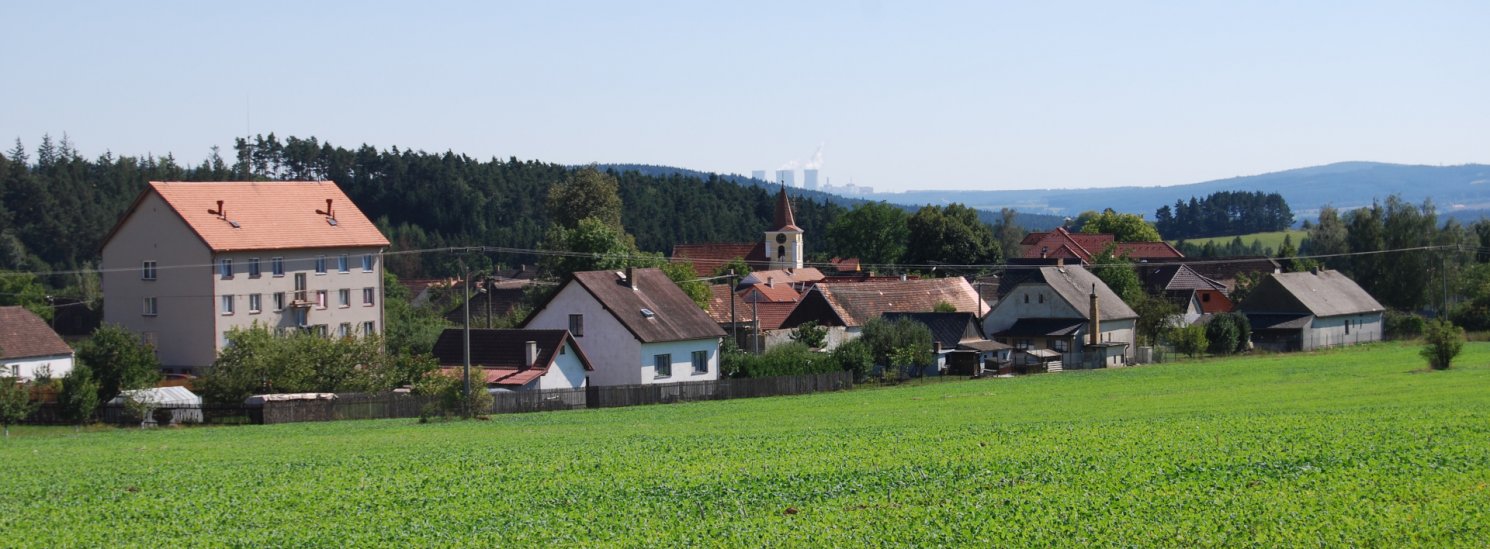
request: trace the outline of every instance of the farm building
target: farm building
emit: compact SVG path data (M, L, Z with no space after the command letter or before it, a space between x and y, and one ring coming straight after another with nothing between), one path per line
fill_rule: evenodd
M1063 368L1116 366L1129 362L1134 358L1135 328L1138 315L1098 278L1080 266L1057 265L1022 269L999 287L1001 298L983 320L983 326L990 339L1012 346L1015 350L1014 360L1026 364L1059 362Z
M1379 341L1383 332L1383 306L1351 279L1336 271L1328 270L1271 274L1260 282L1241 306L1251 325L1253 344L1260 348L1278 351L1295 351Z

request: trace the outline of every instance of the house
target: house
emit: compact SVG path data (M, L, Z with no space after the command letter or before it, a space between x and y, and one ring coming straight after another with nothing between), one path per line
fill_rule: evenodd
M986 339L975 315L967 312L926 312L906 313L890 312L883 315L884 319L892 322L903 318L925 324L931 330L936 372L964 375L980 375L985 365L1005 363L1010 361L1011 349L1009 345Z
M1183 254L1166 242L1117 242L1113 234L1073 233L1061 226L1052 231L1029 233L1021 243L1020 257L1028 259L1049 258L1075 259L1084 264L1090 264L1094 256L1101 253L1109 246L1115 246L1114 255L1121 257L1126 256L1134 260L1140 261L1183 258Z
M488 390L527 390L576 389L587 387L587 377L594 369L590 361L567 330L471 329L470 334L470 366L482 372ZM443 331L432 349L432 354L439 362L442 371L458 376L465 364L465 330L452 328Z
M952 307L952 311L980 315L990 309L969 283L961 277L950 278L839 283L818 283L802 296L801 301L781 324L782 330L790 330L812 320L828 329L828 349L859 336L865 322L891 312L933 312L943 303Z
M60 378L73 369L74 352L42 318L21 306L2 306L0 310L0 377L10 377L24 380L35 379L39 375Z
M1334 270L1313 270L1315 271L1270 274L1254 288L1240 307L1251 325L1253 343L1256 347L1278 351L1294 351L1378 341L1382 338L1384 307L1351 279Z
M1138 315L1096 276L1080 266L1061 265L1024 268L1018 283L1001 285L1000 292L1005 294L982 321L988 338L1015 347L1015 360L1031 363L1059 360L1063 368L1115 366L1131 362L1134 356L1135 330Z
M658 268L620 270L579 272L557 290L552 297L530 315L522 328L531 329L568 330L579 344L593 353L590 383L599 386L668 383L717 380L719 376L719 347L725 332Z
M296 181L292 182L153 182L136 198L104 240L101 266L106 322L118 324L138 334L153 347L167 373L194 373L212 364L231 330L260 325L279 330L305 330L324 335L349 336L383 331L382 253L389 241L332 181Z
M522 305L527 289L536 282L530 278L508 279L486 278L473 281L470 298L467 304L458 305L443 316L447 321L456 324L463 324L466 320L466 306L470 307L469 318L472 326L490 327L495 323L519 309ZM451 290L458 292L465 291L457 283Z
M1180 307L1186 317L1187 324L1202 314L1212 314L1229 312L1235 307L1229 296L1230 291L1224 283L1205 276L1186 264L1172 263L1143 263L1136 266L1141 283L1149 294L1163 296Z
M1268 274L1283 272L1281 266L1275 259L1263 256L1236 256L1228 257L1198 259L1174 258L1150 258L1145 261L1151 264L1163 264L1182 263L1200 275L1220 283L1225 287L1228 295L1235 290L1238 279L1243 276L1251 276L1259 279Z
M727 284L710 285L711 297L705 312L724 330L732 335L738 348L752 352L762 351L785 336L780 334L781 324L797 305L801 295L788 284L775 285L769 282L737 288Z
M754 243L699 243L674 245L671 261L690 263L699 276L708 276L735 259L743 259L753 271L762 270L795 270L804 268L804 231L797 226L785 185L783 184L777 197L772 225L764 232L763 239ZM816 273L819 279L823 275Z

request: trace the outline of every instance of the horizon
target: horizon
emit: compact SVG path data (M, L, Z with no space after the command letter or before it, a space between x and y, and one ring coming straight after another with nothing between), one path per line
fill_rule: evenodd
M172 1L142 6L105 3L19 5L7 9L13 31L0 39L13 52L45 52L11 59L22 84L0 89L0 137L21 140L33 151L42 135L68 136L83 156L167 154L192 164L243 135L311 136L338 145L456 152L478 158L522 158L569 165L596 163L650 164L737 175L817 162L824 181L872 186L878 194L918 190L1000 190L1165 187L1356 161L1433 166L1489 163L1487 59L1490 37L1476 27L1490 15L1490 5L1216 6L914 4L870 0L803 6L783 2L735 6L579 4L565 7L451 2L416 6L341 2L206 6Z

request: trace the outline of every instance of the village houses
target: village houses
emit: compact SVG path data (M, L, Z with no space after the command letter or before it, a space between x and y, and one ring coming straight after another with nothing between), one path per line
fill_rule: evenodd
M1127 305L1100 279L1081 266L1062 264L1021 269L1011 272L1010 280L1000 287L1000 299L982 321L988 338L1012 346L1015 350L1015 359L1056 368L1090 368L1122 365L1133 362L1137 314Z

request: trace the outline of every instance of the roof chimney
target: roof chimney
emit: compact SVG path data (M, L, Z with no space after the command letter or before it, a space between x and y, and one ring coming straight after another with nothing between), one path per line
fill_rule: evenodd
M535 367L537 366L538 355L537 342L535 341L525 341L525 359L524 368Z
M216 210L208 210L208 213L218 216L221 219L226 219L223 200L217 200L216 203L217 207Z
M1091 293L1089 297L1090 301L1090 320L1091 328L1089 334L1089 343L1096 346L1100 341L1100 319L1099 298L1096 292L1095 283L1093 283Z
M633 267L627 265L625 276L625 281L627 286L634 291L637 290L637 286L636 286Z
M902 281L907 281L908 279L908 275L904 273L903 273L899 275L899 280Z
M774 277L768 277L766 284L768 288L774 288Z

